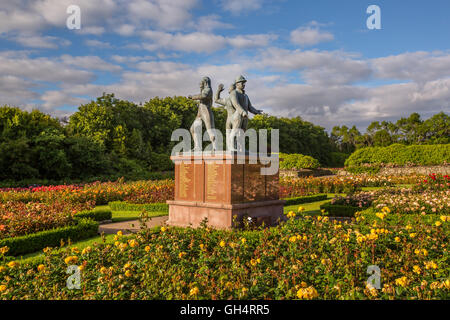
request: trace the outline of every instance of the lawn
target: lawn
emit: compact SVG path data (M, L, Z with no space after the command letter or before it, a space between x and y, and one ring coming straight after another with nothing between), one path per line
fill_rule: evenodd
M313 216L320 215L321 213L320 206L325 203L330 201L330 200L336 196L343 196L346 194L337 194L327 193L328 197L327 200L318 201L316 202L308 203L297 205L293 205L284 207L284 213L286 214L290 211L298 212L299 207L303 207L305 209L302 214L305 215Z

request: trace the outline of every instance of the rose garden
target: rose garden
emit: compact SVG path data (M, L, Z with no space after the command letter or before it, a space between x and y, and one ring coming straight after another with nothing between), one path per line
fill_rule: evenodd
M201 93L188 99L150 101L143 108L107 95L79 108L66 128L42 113L28 113L4 106L0 114L3 149L16 151L2 154L0 161L9 169L2 173L2 188L0 192L0 299L288 299L448 299L450 287L449 241L450 233L450 194L448 129L436 139L436 134L425 144L397 140L380 146L374 139L368 146L363 143L372 136L361 136L360 143L350 142L347 134L339 135L339 127L330 138L322 130L300 120L270 117L252 106L243 89L246 80L241 76L230 90L230 98L220 100L220 93L215 97L227 110L212 107L212 93L208 78L201 79ZM260 176L259 169L246 162L239 167L228 166L212 167L207 158L189 168L175 161L175 171L170 159L170 132L178 126L191 127L195 150L203 147L198 132L204 124L215 151L214 114L217 120L216 127L229 129L227 133L239 134L238 129L280 129L280 171L270 178ZM300 132L315 140L298 145L299 152L293 152ZM100 107L117 115L102 121ZM239 148L227 134L227 149ZM23 135L20 141L11 138L15 129ZM200 101L196 118L190 114L198 108L192 100ZM382 174L386 169L399 170L397 174ZM138 121L155 122L149 128ZM248 121L248 111L258 114ZM443 112L438 117L449 120ZM109 129L103 124L112 122Z

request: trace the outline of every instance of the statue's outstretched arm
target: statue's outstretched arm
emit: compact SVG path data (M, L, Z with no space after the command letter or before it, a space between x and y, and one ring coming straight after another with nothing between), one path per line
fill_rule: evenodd
M220 105L224 107L225 107L227 103L225 98L221 98L217 99L216 97L215 102L215 103Z
M259 109L254 108L249 99L248 101L249 105L247 106L250 108L248 108L251 113L256 114L261 114L262 112L262 110L257 110Z
M218 91L217 89L214 100L214 102L222 106L226 106L226 99L224 99L220 98L220 95L223 90L223 85L219 85Z
M189 96L190 99L196 100L200 100L200 101L205 99L208 98L211 93L212 93L210 89L208 88L204 89L203 89L199 95L197 95Z

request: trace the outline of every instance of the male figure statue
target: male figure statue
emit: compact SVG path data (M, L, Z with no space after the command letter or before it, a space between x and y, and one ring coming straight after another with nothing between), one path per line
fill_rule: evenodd
M247 130L248 122L248 112L255 114L261 114L263 110L258 110L253 107L250 100L245 92L245 84L247 81L241 74L235 81L235 85L236 89L231 92L229 98L233 107L235 111L232 116L231 122L232 124L232 129L230 137L230 141L234 141L234 138L239 130L241 128L244 132ZM243 146L237 146L242 150Z
M225 108L227 112L226 127L226 138L227 150L231 150L232 149L232 145L230 141L229 140L232 128L232 117L235 111L235 110L229 97L227 98L220 98L220 93L224 90L224 86L223 84L219 84L218 89L216 93L214 101ZM234 83L230 85L228 93L231 94L232 91L236 89L236 87Z
M217 148L216 141L214 131L215 127L214 122L214 116L212 110L212 98L213 94L211 86L211 81L209 77L203 77L200 83L200 94L192 96L190 95L187 97L190 99L199 101L198 113L190 129L191 134L194 140L194 151L202 151L202 122L204 122L205 126L210 138L214 150L218 149Z

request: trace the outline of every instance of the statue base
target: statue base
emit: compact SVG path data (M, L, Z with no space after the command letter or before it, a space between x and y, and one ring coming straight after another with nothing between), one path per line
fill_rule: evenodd
M278 154L271 157L258 158L257 163L252 163L249 154L245 156L224 152L222 153L203 153L202 155L184 154L170 157L175 164L175 199L167 202L169 206L169 219L166 223L174 226L189 227L187 226L198 227L205 220L208 226L223 229L228 229L240 226L245 219L255 225L275 225L278 221L286 219L283 213L284 201L279 200L279 180L278 171L273 175L261 175L261 168L270 166L272 164L263 161L269 159L273 162L279 162Z

